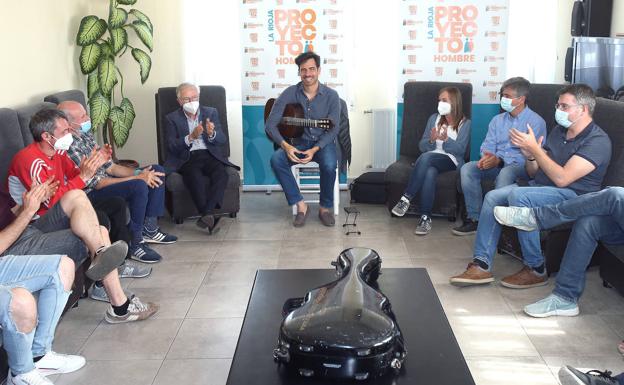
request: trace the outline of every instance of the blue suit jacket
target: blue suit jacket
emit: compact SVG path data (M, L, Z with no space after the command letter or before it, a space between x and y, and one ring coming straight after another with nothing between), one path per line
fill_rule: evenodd
M190 148L192 147L187 145L184 139L189 133L189 129L186 116L182 109L182 107L166 115L166 122L165 126L167 142L167 158L164 164L165 169L167 173L178 171L182 166L186 162L190 159ZM209 152L217 159L226 165L240 170L240 168L230 162L225 154L225 150L224 146L228 141L222 129L217 110L211 107L200 106L199 111L199 121L204 123L207 118L214 124L216 135L212 142L209 141L206 132L202 133L202 138Z

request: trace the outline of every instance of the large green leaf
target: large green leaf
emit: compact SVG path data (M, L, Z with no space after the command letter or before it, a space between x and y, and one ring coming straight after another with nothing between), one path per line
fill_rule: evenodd
M99 85L98 78L96 73L91 73L88 75L87 86L87 94L88 98L92 98L92 97L95 93L95 92L99 90Z
M124 111L124 118L125 120L130 122L130 126L132 126L132 123L136 115L135 112L132 102L127 98L123 98L121 103L120 104L121 109Z
M139 63L140 67L140 71L141 81L143 85L148 78L151 68L151 59L147 53L137 48L133 48L131 52L135 60Z
M102 51L100 47L97 43L83 46L79 57L80 67L83 74L88 74L95 70L97 67L102 54Z
M90 115L92 123L94 127L99 127L103 125L109 117L110 109L110 100L99 91L96 91L93 96L89 99Z
M127 46L128 40L128 36L127 31L123 28L116 28L109 31L112 39L112 47L114 54L118 54L121 51Z
M152 32L148 26L148 25L141 21L137 20L132 22L132 26L136 32L139 38L149 50L151 52L153 49L153 39Z
M111 111L110 117L112 124L112 131L115 144L119 147L124 146L127 141L135 116L133 107L130 101L126 98L124 98L120 107L114 107Z
M152 33L153 36L153 25L150 20L149 17L140 11L136 9L132 9L129 12L139 20L146 24Z
M135 4L137 0L117 0L119 4L126 5L131 5Z
M128 15L127 11L121 8L113 7L110 8L109 17L109 28L115 28L120 27L127 21Z
M103 57L115 58L114 57L115 55L112 48L110 43L108 41L100 43L100 49L101 47Z
M98 68L98 78L101 90L104 95L109 96L111 93L113 88L118 81L117 76L114 60L107 58L100 61Z
M76 41L79 46L84 46L95 43L106 31L107 27L106 21L103 20L94 15L90 15L84 17L81 21L79 29L77 34Z

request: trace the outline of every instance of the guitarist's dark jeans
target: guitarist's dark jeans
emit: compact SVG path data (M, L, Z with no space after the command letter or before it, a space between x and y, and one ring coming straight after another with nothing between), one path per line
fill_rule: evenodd
M228 180L226 169L224 164L213 156L208 150L196 150L191 152L190 159L180 168L179 172L183 177L184 182L189 191L198 211L203 215L212 213L215 208L221 207ZM210 182L207 189L204 176L209 176Z
M337 157L335 143L332 142L316 152L312 160L319 164L320 174L320 206L328 209L333 208L333 190L336 177ZM291 166L296 164L289 160L284 150L281 148L275 151L271 159L271 166L284 191L287 200L289 205L295 204L303 199L291 170ZM298 150L304 151L313 147L317 142L300 139L300 143L295 146Z

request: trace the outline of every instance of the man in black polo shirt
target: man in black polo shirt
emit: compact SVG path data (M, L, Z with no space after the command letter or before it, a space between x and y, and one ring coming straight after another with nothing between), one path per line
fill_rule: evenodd
M528 175L535 178L530 187L519 187L515 184L489 192L485 198L479 221L474 250L474 258L464 273L450 278L451 283L458 286L467 286L487 283L495 281L491 272L493 259L501 231L501 225L497 223L492 209L497 206L539 207L560 202L583 194L600 190L611 156L611 142L606 133L592 121L592 117L596 102L594 94L589 86L582 84L573 84L560 90L555 112L555 117L558 125L552 129L542 149L541 144L544 138L536 138L530 126L527 133L512 129L510 135L511 143L520 149L527 160L525 165ZM501 285L511 288L528 288L547 284L547 277L540 245L539 230L518 232L525 266L520 271L501 280Z

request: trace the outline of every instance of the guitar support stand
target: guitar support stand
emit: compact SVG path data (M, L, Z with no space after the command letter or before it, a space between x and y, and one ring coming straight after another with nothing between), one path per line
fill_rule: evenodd
M346 228L346 235L354 234L361 235L361 232L358 230L354 228L358 225L356 225L356 222L358 215L360 212L356 207L351 206L343 208L347 215L342 228ZM354 214L353 221L349 223L349 219L351 214ZM349 228L353 227L354 229L352 230Z

